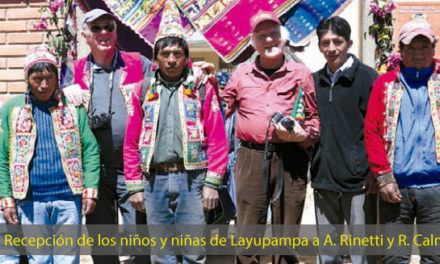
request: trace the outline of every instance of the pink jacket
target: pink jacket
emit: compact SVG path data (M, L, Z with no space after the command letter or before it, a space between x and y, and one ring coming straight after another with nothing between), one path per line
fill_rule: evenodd
M184 148L184 165L186 170L191 170L207 168L208 172L205 181L211 184L218 185L222 184L222 178L227 166L228 148L227 140L216 88L208 81L205 85L205 100L202 106L199 91L195 91L194 95L189 96L185 94L185 87L183 84L178 88L180 109L184 109L184 104L198 102L196 111L197 115L196 121L193 119L186 119L185 113L180 112L182 123L182 137ZM154 149L159 108L160 108L160 96L158 98L146 99L142 102L139 101L140 87L138 87L136 92L132 93L133 115L128 115L124 147L124 172L128 191L136 191L143 190L142 177L142 171L148 174L151 159ZM200 148L190 148L199 142L200 142ZM158 83L158 95L160 95L161 85ZM202 133L187 133L190 131L195 132L194 128ZM192 144L187 144L190 140Z

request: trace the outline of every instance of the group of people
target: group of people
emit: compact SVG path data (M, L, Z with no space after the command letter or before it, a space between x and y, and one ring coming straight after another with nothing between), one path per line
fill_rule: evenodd
M238 65L224 88L219 92L212 63L190 63L188 43L174 1L167 1L154 47L153 62L138 53L120 51L115 48L117 38L115 17L102 9L93 9L83 16L82 33L91 51L89 55L72 63L60 86L56 58L44 45L29 51L23 72L29 90L5 103L1 112L0 149L0 196L4 219L9 224L81 224L81 216L86 215L86 224L118 224L118 208L125 224L173 225L184 224L205 224L205 213L219 204L218 187L224 184L223 175L227 169L229 148L223 119L234 115L237 145L234 173L238 225L266 224L269 206L273 225L300 225L305 200L308 172L312 175L317 225L353 225L374 224L376 220L376 191L380 193L380 224L438 223L440 219L440 116L440 62L434 59L435 35L427 21L411 21L403 26L399 35L399 48L402 60L399 67L379 77L375 70L359 61L349 50L352 45L350 24L341 17L323 19L317 28L318 46L328 63L313 75L305 65L287 60L284 54L286 38L282 33L280 20L273 12L261 11L251 18L252 44L258 55L254 61ZM79 263L79 256L28 255L29 263ZM178 263L176 255L151 255L151 263ZM206 263L206 255L183 254L182 263ZM273 256L272 263L299 263L299 255ZM343 263L343 256L318 255L316 263ZM384 263L408 263L410 255L383 256ZM92 256L94 263L119 263L118 256ZM260 263L260 256L237 255L236 263ZM372 263L376 259L354 253L351 257L353 263ZM131 263L147 263L149 256L131 255ZM422 261L440 263L439 256L422 256ZM226 105L223 118L222 102Z

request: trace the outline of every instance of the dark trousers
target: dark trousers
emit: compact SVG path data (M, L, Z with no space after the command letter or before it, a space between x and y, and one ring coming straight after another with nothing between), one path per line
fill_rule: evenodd
M393 224L413 225L415 220L417 225L440 224L440 186L436 187L411 189L405 188L399 188L403 198L400 203L394 204L386 202L381 199L380 204L380 210L381 224L384 225L385 235L391 236L402 235L406 236L408 243L408 247L397 246L392 248L383 258L383 262L387 264L402 263L410 263L412 235L413 237L412 229L400 229L393 228ZM426 251L425 247L419 247L421 254L421 259L420 263L440 263L440 252ZM418 230L424 236L429 236L429 233L424 234ZM439 230L430 230L437 232ZM394 231L392 235L390 231Z
M118 225L118 208L120 209L124 225L146 224L147 223L145 214L135 211L131 205L129 199L129 195L126 186L123 172L118 170L107 170L101 166L101 178L98 192L99 196L94 212L86 217L86 223L91 224ZM94 255L92 250L92 257L94 264L120 264L119 256L115 255ZM147 255L131 256L131 263L150 263L150 257Z
M314 194L316 221L318 226L319 236L321 241L325 241L326 234L332 235L332 240L336 240L343 232L343 230L338 230L335 225L342 225L346 222L354 236L363 237L366 235L361 230L357 230L358 233L354 233L350 225L357 225L357 227L367 224L371 225L375 224L375 216L376 204L375 195L367 195L363 192L344 193L331 191L322 189L315 189ZM332 249L334 254L330 255L320 254L317 258L317 264L343 264L343 255L336 255L340 248L337 246ZM375 257L355 254L350 254L351 260L353 264L375 263ZM320 230L319 226L326 226L325 230Z
M282 194L278 200L271 204L273 224L282 224L291 225L300 224L303 210L306 192L308 158L304 151L294 144L283 144L284 146L268 153L268 176L269 180L267 192L264 192L262 169L263 159L263 151L252 149L245 147L240 147L237 154L235 170L237 208L237 225L243 225L266 224L268 206L270 202L269 198L274 196L278 187L280 156L282 157L284 166ZM289 256L275 256L272 263L299 263L298 255L291 255ZM237 263L259 263L259 256L243 256L237 256Z

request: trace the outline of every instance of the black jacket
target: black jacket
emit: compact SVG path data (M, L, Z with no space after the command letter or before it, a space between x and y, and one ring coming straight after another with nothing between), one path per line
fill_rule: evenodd
M364 138L364 121L370 93L374 82L378 76L374 69L363 64L352 55L354 59L352 66L345 70L333 86L327 72L327 65L319 71L314 73L314 77L318 109L321 122L321 138L315 149L311 170L313 188L344 192L361 192L365 177L369 170Z

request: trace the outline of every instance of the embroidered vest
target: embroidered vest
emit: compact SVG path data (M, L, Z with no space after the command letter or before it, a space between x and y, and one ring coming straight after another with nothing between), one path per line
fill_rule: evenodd
M119 88L125 100L127 113L131 115L133 111L131 96L136 84L137 83L143 80L142 63L141 57L139 53L119 52L121 59L122 57L123 65L120 64L120 69ZM77 61L73 61L74 77L74 83L79 84L81 88L88 91L91 84L92 75L91 77L90 63L88 61L88 56ZM85 105L89 105L88 104L89 97Z
M193 94L185 95L185 87L182 83L178 89L178 95L179 113L182 126L182 137L183 147L184 165L186 170L193 170L206 168L207 164L206 147L204 143L204 131L201 120L201 114L202 102L200 96L199 90L195 90ZM159 97L145 100L142 106L144 115L142 123L142 130L139 143L139 147L141 163L141 171L148 172L154 150L159 115L160 103L160 93L162 85L157 86Z
M32 109L30 105L12 108L11 117L10 161L10 173L14 199L25 199L29 185L29 165L35 152L35 144L37 135L35 122L32 116ZM54 129L55 137L61 156L63 169L73 194L82 194L83 189L82 178L82 159L78 117L75 106L64 106L53 107L49 110L52 118Z
M404 93L404 87L397 78L394 82L385 83L385 111L384 134L384 138L387 142L386 147L387 156L390 166L392 167L394 163L395 141L395 137L400 110L402 97ZM430 102L431 116L434 128L435 136L435 149L437 162L440 163L440 74L435 70L428 82L427 88L429 100ZM438 68L438 63L435 68Z

